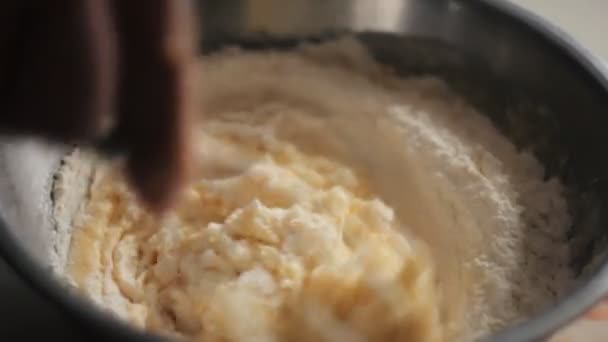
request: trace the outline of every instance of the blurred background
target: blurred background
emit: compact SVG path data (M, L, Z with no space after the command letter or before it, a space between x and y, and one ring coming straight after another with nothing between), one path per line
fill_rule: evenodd
M45 300L34 293L7 266L0 258L0 317L0 336L10 333L18 334L22 340L31 340L43 333L48 338L58 338L91 339L86 333L63 318L61 314ZM579 41L582 45L599 58L605 60L608 67L608 37L604 36L608 29L608 22L603 19L608 13L608 0L511 0L545 18ZM582 320L564 330L558 337L554 338L552 342L583 342L608 341L608 321L594 320Z
M608 28L608 23L604 20L608 12L608 0L509 0L542 16L558 26L571 35L591 51L598 56L605 59L608 64L608 38L605 33Z

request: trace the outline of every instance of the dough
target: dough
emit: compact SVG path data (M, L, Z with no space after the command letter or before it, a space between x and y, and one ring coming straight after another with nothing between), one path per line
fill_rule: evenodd
M440 339L439 303L431 258L422 244L401 234L400 224L391 208L374 196L365 180L345 165L321 156L303 153L295 145L277 138L268 127L241 129L236 125L208 122L198 140L203 153L212 154L217 160L206 157L197 180L187 192L182 203L161 224L139 208L115 169L101 167L97 170L83 226L74 235L71 273L79 286L104 303L110 288L116 287L114 295L124 297L123 316L147 329L162 332L173 332L207 341L394 341L434 341ZM103 279L101 287L90 287L93 273ZM247 160L247 165L234 165Z

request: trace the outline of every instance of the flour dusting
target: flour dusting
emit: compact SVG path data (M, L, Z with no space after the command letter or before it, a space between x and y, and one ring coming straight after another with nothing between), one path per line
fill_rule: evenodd
M474 341L531 316L557 300L571 287L575 276L567 266L569 255L566 233L571 223L562 185L557 179L543 180L544 168L530 153L520 152L495 127L440 80L430 77L401 79L373 60L363 46L352 38L316 45L305 45L291 52L250 52L232 48L202 59L201 72L206 87L200 95L205 114L197 127L197 160L201 161L195 190L185 197L207 209L211 202L196 202L213 192L218 198L204 218L187 207L180 207L165 221L151 224L117 176L108 178L108 165L94 165L97 177L90 190L99 194L97 202L92 198L76 220L68 265L75 282L101 305L144 328L188 336L229 336L228 340L241 340L250 333L267 341L296 337L277 333L283 327L308 327L311 340L357 340L363 337L391 340L355 318L346 319L328 309L357 303L328 290L327 284L338 284L347 293L370 290L345 280L349 272L333 272L356 260L373 263L381 253L370 259L347 242L334 250L322 241L343 241L344 235L306 235L317 254L327 257L311 263L289 238L285 215L301 218L304 231L316 232L317 224L327 227L327 234L344 230L369 251L387 242L370 238L379 232L399 232L404 241L383 248L391 266L379 269L382 287L416 302L418 315L400 316L398 309L373 296L376 306L405 320L415 318L418 336L411 341L452 340ZM302 278L278 275L261 261L240 273L197 282L215 290L203 293L189 286L164 295L158 288L174 288L167 275L180 268L192 280L199 276L192 260L219 263L231 271L243 265L216 246L211 248L199 239L210 234L227 242L240 239L231 229L242 216L266 226L252 238L280 247L276 265L300 269ZM347 225L341 215L324 211L346 202L358 204L362 211L343 215L367 222L365 228ZM58 187L65 190L74 183L69 170L93 164L87 157L71 157L63 168ZM392 277L405 267L433 293L411 289ZM255 324L248 324L239 312L237 303L247 303L250 313L262 312ZM296 297L274 295L288 282ZM239 187L219 186L228 179L241 179ZM411 261L423 253L428 245L430 261ZM378 327L392 327L376 314ZM277 319L278 311L293 319L286 322ZM433 274L438 289L428 284L428 274ZM168 246L178 247L187 254L174 254ZM305 298L319 300L319 307L310 306ZM245 256L256 248L249 246L241 251ZM137 251L157 251L154 257ZM196 308L187 305L194 302L206 304ZM439 328L443 334L428 333ZM360 311L364 318L372 311Z

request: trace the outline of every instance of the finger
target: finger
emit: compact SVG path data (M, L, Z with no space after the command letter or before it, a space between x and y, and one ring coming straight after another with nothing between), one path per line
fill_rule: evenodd
M153 209L162 210L170 206L187 178L189 171L189 142L187 126L193 98L192 68L194 64L194 42L193 29L187 1L179 0L149 0L145 2L137 1L114 0L113 5L118 34L120 56L118 105L118 117L115 141L128 150L127 171L131 182L145 203Z
M608 320L608 299L605 299L597 305L587 313L585 317L590 320L599 321L604 321Z
M23 2L12 18L14 26L11 40L5 41L2 79L3 109L1 125L6 133L35 134L63 141L87 142L95 139L102 134L111 112L115 70L115 50L107 5L103 0L55 0L49 1Z

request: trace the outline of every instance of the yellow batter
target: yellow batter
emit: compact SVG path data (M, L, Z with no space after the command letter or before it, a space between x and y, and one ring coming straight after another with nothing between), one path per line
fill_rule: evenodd
M429 257L423 247L399 233L399 222L390 208L371 193L366 181L346 166L320 156L305 154L295 146L268 134L240 131L229 124L208 124L200 142L235 161L249 161L240 167L219 162L201 167L198 180L188 191L182 203L161 224L139 209L115 170L103 166L97 169L85 218L74 234L70 272L77 284L91 296L105 303L109 293L126 298L124 317L147 329L195 337L207 341L431 341L441 340L438 304L433 270ZM101 286L90 285L101 278Z

